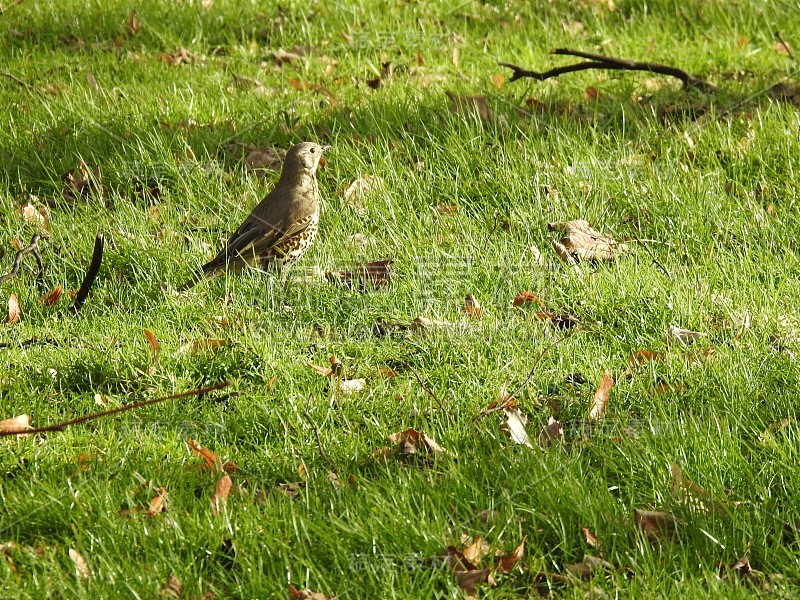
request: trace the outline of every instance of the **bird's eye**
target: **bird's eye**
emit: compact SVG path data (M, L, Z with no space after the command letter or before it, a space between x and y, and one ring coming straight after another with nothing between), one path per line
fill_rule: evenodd
M311 153L315 153L315 148L312 147L309 151Z

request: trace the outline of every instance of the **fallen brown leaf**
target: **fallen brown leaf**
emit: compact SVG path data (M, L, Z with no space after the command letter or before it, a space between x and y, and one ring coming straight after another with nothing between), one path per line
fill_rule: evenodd
M519 560L524 556L525 540L524 537L520 544L511 555L501 557L498 562L496 569L503 573L511 573Z
M477 590L477 585L481 583L486 583L491 587L495 587L496 583L493 578L490 569L482 569L480 570L456 571L455 575L457 583L467 596L467 598L472 599L476 598Z
M495 116L489 107L486 96L463 96L446 90L445 93L449 99L449 108L450 112L462 115L469 118L478 117L482 120L494 124L495 122Z
M373 453L374 458L383 458L387 459L393 456L401 458L411 457L420 453L424 455L441 455L449 453L444 448L438 445L434 439L410 427L409 429L389 435L386 439L391 444L389 447L381 448Z
M137 13L134 8L129 15L126 24L126 29L129 36L134 36L138 34L140 30Z
M522 291L517 294L514 298L513 302L513 306L517 307L522 306L529 303L535 303L544 308L544 302L531 292L527 291Z
M144 329L144 334L151 348L153 359L154 366L158 361L158 357L159 353L160 345L154 334L148 329Z
M19 304L17 297L15 293L11 293L8 300L8 320L7 322L10 326L19 322L21 317L21 312Z
M569 574L584 581L589 580L599 571L607 571L612 572L616 570L614 566L606 560L588 555L584 555L582 562L574 564L566 565L566 569Z
M676 522L674 517L669 513L658 511L637 510L634 511L634 522L643 532L647 538L651 543L655 543L664 538L669 539L675 535L676 531Z
M680 328L673 325L667 329L666 336L667 343L674 343L676 342L684 345L692 343L706 336L707 334Z
M611 236L601 233L591 227L587 221L581 219L570 221L549 223L548 228L552 231L560 231L563 235L556 250L564 262L570 262L562 255L565 251L568 256L593 262L600 261L610 261L629 249L626 245L615 241Z
M580 319L576 316L567 313L559 314L551 312L536 312L536 317L542 320L548 320L557 327L563 329L568 329L580 323Z
M160 590L161 595L164 596L174 598L180 598L183 593L183 584L174 574L170 574Z
M182 346L175 352L177 356L195 354L202 351L209 350L215 351L220 348L230 344L230 340L224 339L209 339L208 338L188 342Z
M439 214L444 216L451 217L455 216L458 208L456 204L450 204L444 203L436 206L435 211Z
M664 358L664 354L661 352L643 349L633 352L628 358L628 364L631 369L633 369L639 366L652 362L663 362Z
M286 151L280 148L266 147L264 148L255 148L250 150L244 159L245 168L249 171L253 172L259 177L265 177L268 170L279 172L282 168L283 160L285 159Z
M214 452L209 449L202 446L193 439L190 439L186 442L193 454L203 459L207 468L218 472L222 470L222 462Z
M308 589L297 590L291 583L289 586L289 596L290 600L336 600L336 597L332 596L328 596L319 592L314 592Z
M212 511L215 513L221 512L227 501L232 485L232 481L229 475L227 473L218 480L215 490L211 498Z
M75 567L77 577L86 579L90 578L90 571L84 558L77 550L70 548L68 552L69 556Z
M161 487L158 494L150 501L148 507L148 511L147 511L150 516L153 516L166 510L166 487Z
M80 198L85 198L94 194L102 194L103 190L100 168L96 165L90 169L82 161L77 168L68 171L62 175L63 186L62 191L62 195L64 199L71 203L75 202Z
M599 545L596 534L589 529L584 526L581 530L583 534L588 545L593 548L597 548Z
M501 425L501 429L505 430L513 441L518 444L533 448L533 446L529 438L525 427L527 423L527 416L518 408L505 407L503 411L506 417L506 422Z
M22 414L15 417L0 421L0 431L7 432L18 432L19 435L25 435L25 431L30 428L30 419L28 414Z
M58 303L63 293L63 287L60 283L55 288L39 299L46 306L51 307Z
M463 555L469 562L477 564L489 552L491 548L490 544L479 535L476 535L474 541L462 551ZM462 544L468 541L469 536L465 536L462 538ZM467 540L463 539L466 537Z
M538 441L540 446L547 448L551 446L554 442L563 441L564 437L564 433L563 426L552 416L548 418L548 423L542 430L539 435Z
M590 422L596 422L603 418L605 414L611 391L614 385L614 380L610 370L606 370L601 379L589 409L589 418Z
M505 75L498 73L491 76L491 81L492 85L497 89L501 89L505 82Z
M363 202L366 196L367 196L382 186L382 180L374 175L365 174L360 176L353 181L345 188L341 192L345 202L359 214L363 214L366 210Z
M50 223L50 214L46 207L38 207L31 202L26 202L19 207L24 220L27 224L43 231L51 232Z
M475 319L483 317L483 311L480 305L473 294L466 294L465 301L464 311L467 316Z
M193 64L199 60L198 56L185 48L181 47L171 54L163 53L159 57L161 61L174 66L185 64Z
M395 259L383 259L364 264L356 264L352 270L331 270L326 272L325 276L327 280L341 285L348 289L358 289L364 291L370 288L378 288L387 286L391 281L393 274L391 267Z

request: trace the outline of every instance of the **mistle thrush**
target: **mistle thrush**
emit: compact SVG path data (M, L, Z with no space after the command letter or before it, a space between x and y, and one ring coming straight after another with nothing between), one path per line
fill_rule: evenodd
M218 255L200 268L193 278L184 284L180 289L191 288L204 277L212 279L227 272L238 273L249 267L263 268L272 267L285 268L296 262L308 250L317 234L319 221L319 192L316 177L316 172L322 153L331 147L305 142L292 147L286 154L280 178L274 189L258 204L240 226L228 239L226 245Z

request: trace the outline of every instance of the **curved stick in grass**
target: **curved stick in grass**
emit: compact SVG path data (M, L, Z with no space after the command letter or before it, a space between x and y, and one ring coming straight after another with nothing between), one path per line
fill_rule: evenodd
M87 299L92 286L101 266L104 247L104 234L100 231L96 237L91 262L85 277L77 294L72 309L73 313L79 312Z
M41 256L38 251L38 243L42 238L47 239L47 236L43 234L35 234L31 239L30 244L17 252L15 259L9 272L1 276L0 277L0 284L4 283L14 277L18 272L24 257L28 254L33 253L40 270L40 278L43 273L43 265L41 260Z
M215 385L199 388L135 403L116 408L87 415L66 421L47 426L32 428L19 428L4 430L0 430L0 437L5 437L15 435L26 435L43 433L64 430L67 426L79 424L107 416L166 401L167 400L200 395L213 391L225 388L233 384L228 380Z

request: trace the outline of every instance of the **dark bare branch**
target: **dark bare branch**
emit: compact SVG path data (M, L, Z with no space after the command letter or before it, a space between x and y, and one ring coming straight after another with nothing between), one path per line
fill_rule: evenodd
M551 49L551 54L576 57L588 59L588 61L551 69L547 71L540 72L524 69L514 64L502 62L499 65L512 69L513 73L510 82L522 78L531 78L541 81L567 73L591 69L643 71L674 77L680 80L685 88L693 88L705 92L715 92L716 87L702 79L694 76L681 69L660 63L642 62L614 58L592 53L567 48Z
M33 428L20 428L0 430L0 437L4 437L23 434L36 434L56 431L60 431L69 426L83 423L103 417L151 405L169 400L191 396L201 395L213 391L225 388L233 384L230 380L210 386L195 389L179 393L130 404L120 407L87 415L70 420L43 427Z
M30 244L26 247L17 252L15 259L9 272L0 277L0 284L4 283L17 275L23 259L27 255L33 253L39 267L39 278L43 275L44 270L42 260L38 250L38 244L41 239L46 239L49 237L45 234L35 234L31 239Z
M89 293L100 268L102 261L104 246L104 234L100 231L96 237L91 262L81 286L76 296L72 309L73 313L79 312L88 297Z

